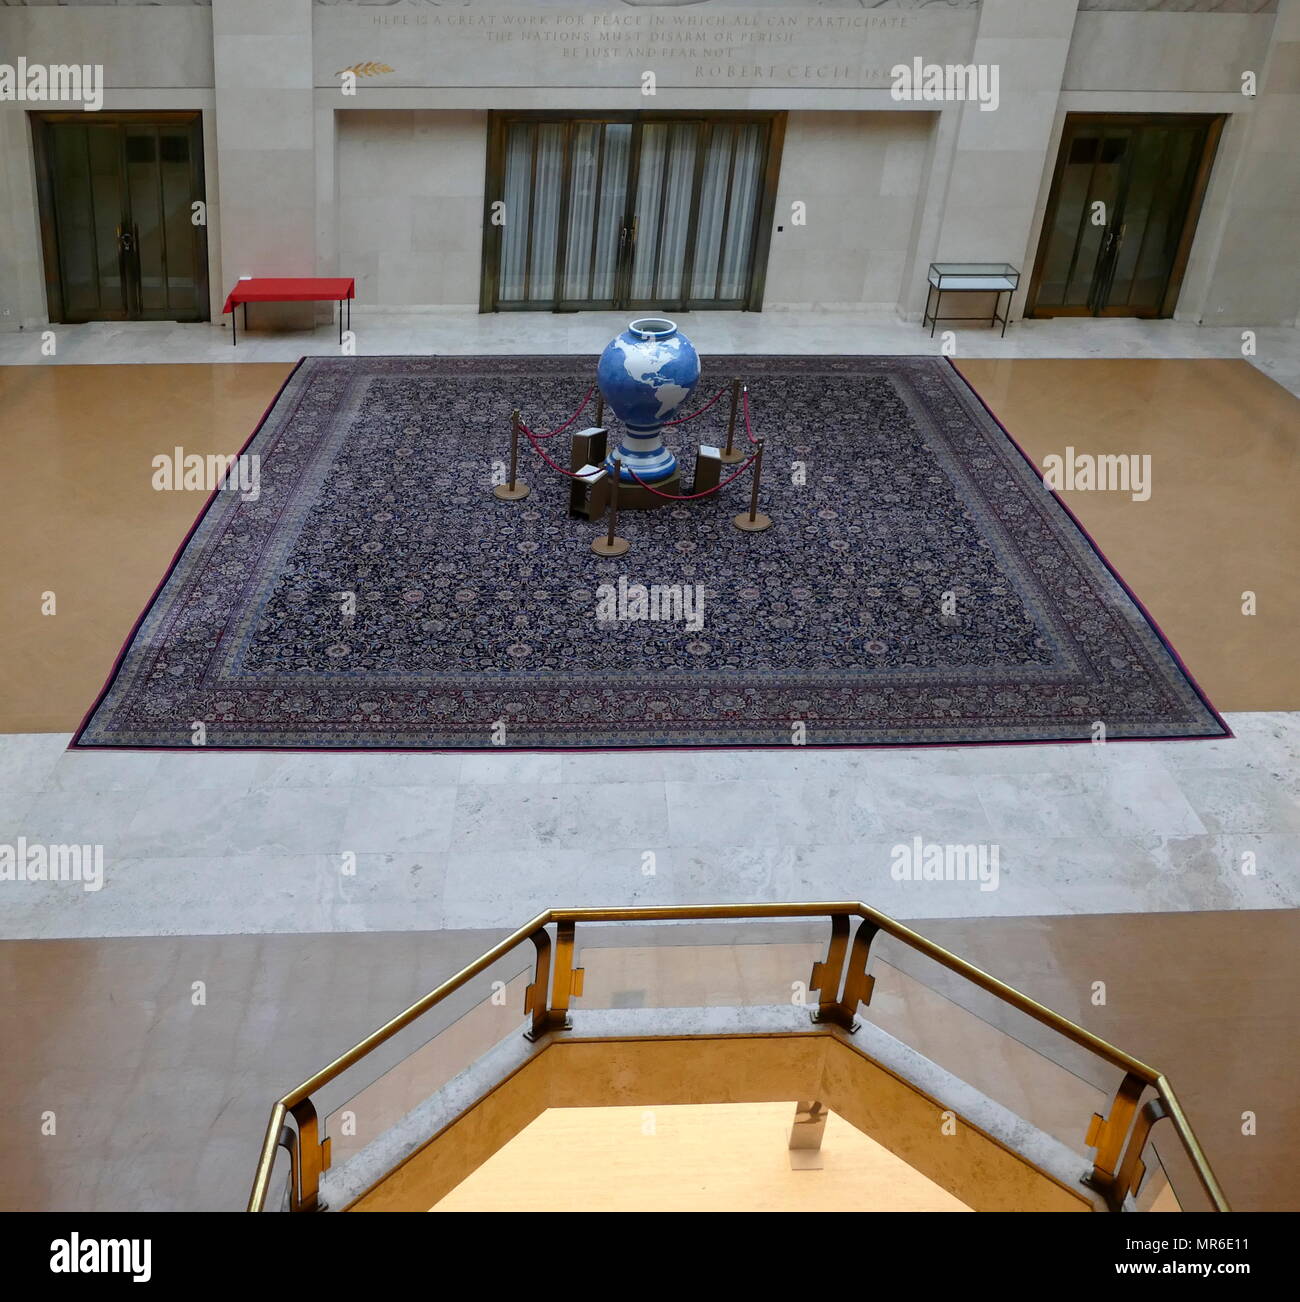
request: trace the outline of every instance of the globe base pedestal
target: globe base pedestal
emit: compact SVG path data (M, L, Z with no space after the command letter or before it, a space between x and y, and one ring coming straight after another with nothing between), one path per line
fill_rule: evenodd
M675 504L672 501L656 494L637 482L620 482L618 502L620 512L627 510L640 511L655 510ZM682 492L680 465L673 473L664 479L655 481L652 486L659 493L681 496Z

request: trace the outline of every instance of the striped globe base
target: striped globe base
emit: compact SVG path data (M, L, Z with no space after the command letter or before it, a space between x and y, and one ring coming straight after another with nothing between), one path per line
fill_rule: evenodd
M627 483L633 482L632 471L644 482L653 483L670 477L677 470L677 458L662 444L659 426L647 430L626 426L624 441L617 451L622 463L621 481ZM613 473L613 453L606 459L606 467Z

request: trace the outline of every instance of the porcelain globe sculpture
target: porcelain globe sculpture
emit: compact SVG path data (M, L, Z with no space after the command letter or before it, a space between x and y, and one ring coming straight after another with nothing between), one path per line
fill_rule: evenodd
M597 381L606 403L625 427L624 441L616 453L621 458L623 482L632 482L632 471L644 482L652 483L670 478L677 470L676 457L662 444L661 428L690 396L700 377L699 357L690 341L677 328L674 322L658 318L638 319L605 347L598 364ZM614 452L605 461L612 473Z

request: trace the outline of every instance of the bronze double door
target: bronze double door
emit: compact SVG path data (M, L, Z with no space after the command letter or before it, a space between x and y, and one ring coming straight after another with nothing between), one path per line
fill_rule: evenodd
M773 113L560 115L494 113L490 126L488 203L481 303L482 310L533 310L751 308L760 305L783 121Z
M1032 317L1073 315L1165 317L1173 314L1222 120L1202 115L1125 115L1073 114L1067 116L1025 313Z
M33 123L48 307L51 321L73 323L99 320L207 321L209 312L201 121L199 113L111 114L72 112L33 115Z

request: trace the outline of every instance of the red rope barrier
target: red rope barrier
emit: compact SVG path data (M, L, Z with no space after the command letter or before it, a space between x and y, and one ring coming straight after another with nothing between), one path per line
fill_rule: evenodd
M570 478L588 482L594 479L596 475L585 475L577 474L559 465L552 459L545 452L538 444L538 437L521 424L521 429L529 440L532 447L546 463L556 470ZM603 467L597 469L596 474L600 474Z
M518 427L544 462L568 478L584 481L593 480L605 467L598 469L593 476L577 474L559 465L538 445L541 441L554 437L572 425L582 413L597 387L593 383L576 412L565 424L547 434L537 435L521 420ZM683 501L694 500L715 494L738 478L757 459L755 453L726 479L711 488L699 493L680 495L664 493L642 480L631 467L625 467L628 473L637 484L653 494L667 500ZM694 419L709 409L728 390L724 386L705 405L690 415L664 424L675 425ZM751 427L747 388L741 391L746 435L751 443L758 444Z
M570 419L556 429L546 434L536 434L531 431L521 422L521 427L532 438L543 440L553 438L573 425L586 407L597 387L594 383L589 389L578 409Z
M703 406L695 412L687 416L662 423L666 426L674 426L694 419L701 415L717 402L722 395L727 391L726 386L723 387Z
M684 495L678 495L663 493L641 479L631 467L625 467L630 475L639 485L657 496L670 500L685 501L705 497L718 492L739 477L757 458L757 452L740 466L735 473L711 488L699 493Z

